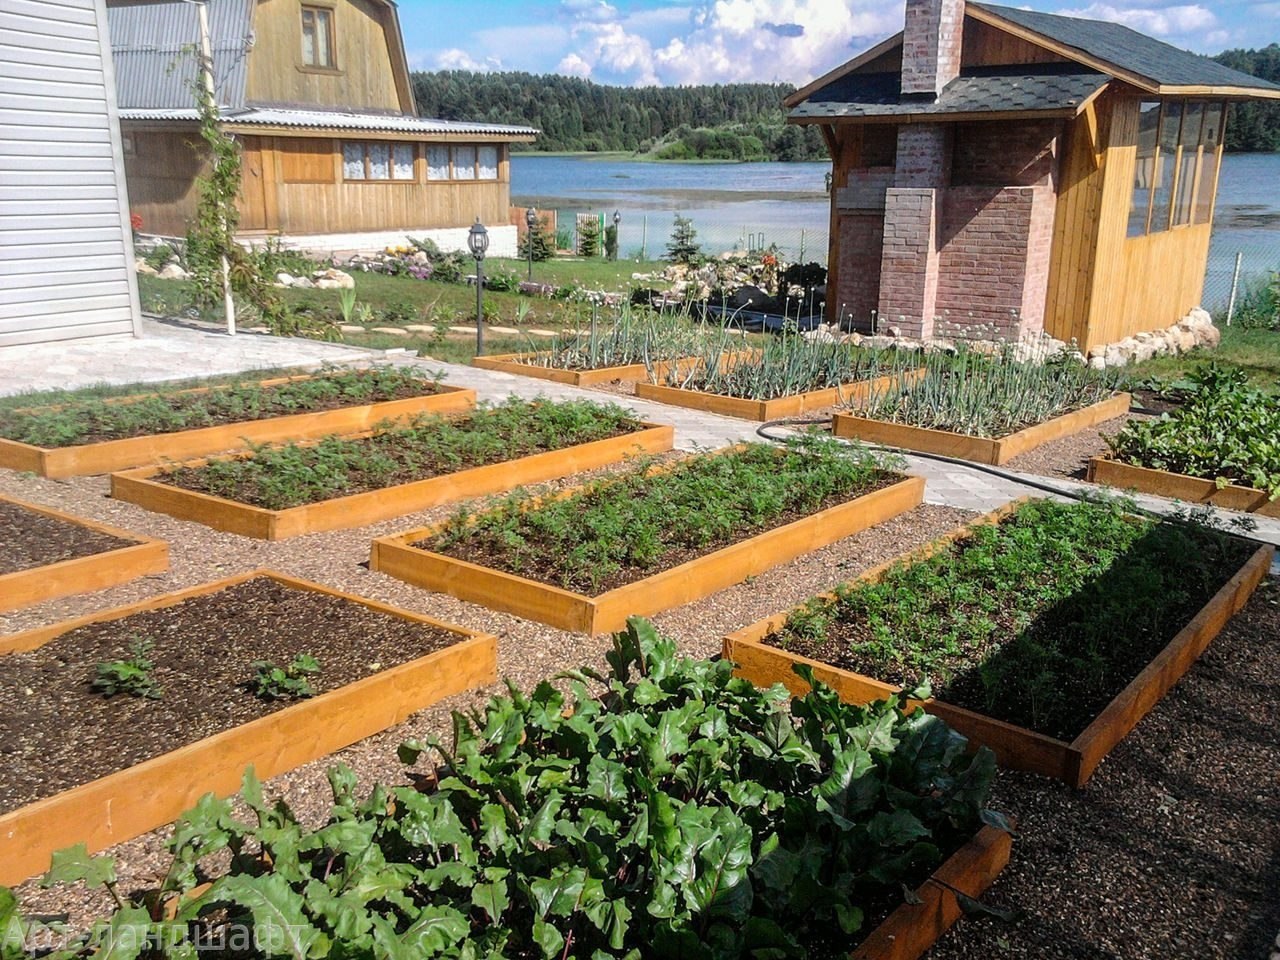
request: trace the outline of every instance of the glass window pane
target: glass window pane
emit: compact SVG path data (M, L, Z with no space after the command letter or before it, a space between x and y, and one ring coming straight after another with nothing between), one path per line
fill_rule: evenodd
M498 176L498 151L496 147L490 146L480 146L478 150L478 158L479 180L496 180Z
M343 164L344 178L348 180L365 180L364 145L359 143L343 143Z
M323 67L329 67L333 66L332 49L332 11L324 10L314 10L316 29L315 34L316 64Z
M415 149L413 144L395 144L393 150L393 178L399 180L411 180L415 178L414 165Z
M1183 110L1182 102L1166 102L1162 114L1159 143L1154 182L1154 196L1150 232L1154 233L1168 229L1173 201L1173 177Z
M1174 226L1192 223L1192 204L1197 177L1202 127L1204 119L1205 107L1204 103L1189 103L1185 110L1179 142L1182 153L1175 199L1173 218Z
M1201 136L1203 149L1199 172L1199 185L1193 222L1200 223L1209 223L1212 216L1215 190L1217 185L1219 160L1218 153L1222 140L1225 111L1222 103L1207 105Z
M450 176L450 155L449 148L445 146L428 146L427 151L427 180L448 180Z
M391 178L390 159L390 145L386 143L371 143L366 146L369 158L369 178L375 180L387 180Z
M302 59L304 64L311 65L316 64L315 25L314 11L303 8L302 13Z
M1150 202L1152 184L1154 180L1156 144L1158 140L1159 112L1160 103L1156 102L1145 102L1140 105L1137 154L1134 189L1130 214L1128 236L1145 236Z
M476 180L476 149L472 147L455 147L453 153L454 178L460 180Z

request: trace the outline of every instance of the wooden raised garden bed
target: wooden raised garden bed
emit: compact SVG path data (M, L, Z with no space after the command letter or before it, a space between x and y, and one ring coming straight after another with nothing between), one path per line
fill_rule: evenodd
M1130 395L1122 393L1103 401L997 439L986 438L883 421L838 411L834 416L833 431L836 436L911 451L929 453L993 465L1002 465L1015 457L1046 444L1124 415L1130 408Z
M173 821L208 792L227 797L238 790L245 768L252 767L260 778L272 777L333 752L390 727L446 697L491 683L496 679L496 638L267 570L234 577L8 638L6 650L35 650L77 630L119 630L123 635L144 627L142 617L190 602L217 603L216 595L257 580L300 595L321 595L307 603L338 602L346 614L395 619L394 629L417 631L431 652L384 669L372 663L370 675L169 750L160 741L150 758L13 808L0 816L0 885L16 885L48 868L52 852L84 841L90 851L98 851ZM96 747L69 746L94 750L109 763L119 762L109 752L110 726L95 729ZM165 701L137 701L118 693L123 713ZM259 617L286 616L279 602L257 612ZM176 729L171 742L180 743L189 730ZM167 696L181 699L184 690L171 690ZM457 639L442 649L443 635Z
M1218 485L1216 481L1128 464L1114 459L1098 457L1090 460L1087 479L1091 482L1192 503L1203 503L1230 510L1253 513L1270 517L1280 517L1280 500L1274 500L1265 491L1233 484Z
M593 634L620 629L630 616L656 613L700 599L912 509L922 503L925 480L911 476L865 495L603 593L591 596L424 549L414 544L433 538L442 528L441 524L373 540L370 567L415 585L566 630Z
M1087 782L1101 761L1187 672L1229 620L1242 607L1270 569L1275 547L1263 544L1249 559L1077 736L1069 742L936 699L912 703L938 716L975 744L993 749L1001 766L1045 775L1079 788ZM761 686L781 682L798 695L809 687L793 670L799 664L810 666L816 678L833 688L846 702L865 703L902 693L900 686L784 650L763 641L782 628L793 611L788 611L764 619L724 638L724 655L739 665L739 674ZM963 538L978 526L998 523L1028 501L1021 500L986 515L913 552L871 570L854 582L877 583L896 566L921 561Z
M648 377L649 371L645 364L639 363L590 369L566 369L541 366L529 361L537 356L528 352L474 357L471 364L479 368L536 378L574 386L587 387L619 381L642 381ZM695 358L687 358L673 363L663 362L655 364L655 373L663 377L673 367L682 368L699 361Z
M390 487L278 510L268 509L178 487L156 478L165 474L165 468L151 467L116 473L111 476L112 496L157 512L204 524L218 530L266 540L278 540L316 532L357 527L466 498L506 491L519 486L542 482L611 464L635 455L667 452L674 444L674 427L644 423L631 433ZM207 461L192 461L182 466L199 467Z
M895 373L864 381L767 400L754 400L646 382L636 383L636 396L639 398L747 420L768 421L796 416L846 401L859 402L871 396L893 389L903 382L912 382L922 376L922 371L909 371L899 374Z
M468 410L476 404L474 390L423 381L424 395L401 399L199 428L62 447L44 447L0 438L0 467L36 473L44 477L59 478L101 474L132 467L194 457L279 440L313 438L336 433L351 433L365 430L382 421L401 419L424 413L441 414ZM311 378L291 377L261 381L257 386L270 387ZM130 403L158 395L116 397L108 403ZM180 392L201 393L219 389L215 387Z
M31 515L44 532L40 534L47 545L55 534L67 534L67 551L76 555L66 559L0 573L0 613L52 599L112 587L149 574L162 572L169 568L167 543L45 507L0 495L0 511Z

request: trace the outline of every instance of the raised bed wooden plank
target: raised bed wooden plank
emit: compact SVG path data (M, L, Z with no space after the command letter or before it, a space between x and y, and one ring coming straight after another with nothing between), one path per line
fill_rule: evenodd
M838 411L834 416L833 431L836 436L905 450L929 453L993 465L1002 465L1017 456L1050 442L1067 437L1093 426L1124 415L1129 410L1131 399L1129 394L1119 394L1109 399L1022 430L999 439L982 438L962 434L882 421Z
M425 413L442 414L470 410L476 401L474 390L438 384L433 392L424 396L187 430L56 448L42 447L0 438L0 467L31 472L54 479L106 473L117 470L243 448L250 444L289 439L309 439L335 433L349 433L363 431L384 420L398 420ZM258 386L269 387L309 378L293 377L261 381ZM122 397L115 402L136 402L140 397ZM213 387L181 392L208 392Z
M652 614L697 600L914 508L923 501L924 479L910 476L890 486L599 595L589 596L412 546L437 534L438 525L374 540L370 567L415 585L566 630L591 634L621 629L629 616Z
M530 362L536 355L528 352L475 357L471 363L474 367L541 379L574 386L586 387L618 381L643 381L650 375L645 363L576 370L545 367ZM695 358L686 358L673 363L663 362L654 365L655 375L665 377L672 367L683 369L699 361Z
M397 617L454 633L461 638L457 644L400 665L82 785L0 816L0 885L15 885L46 870L53 852L82 841L95 852L172 822L208 792L227 797L238 791L244 770L252 765L259 778L269 778L326 755L390 727L446 697L496 681L497 638L272 571L256 571L35 631L37 641L19 641L19 649L30 649L85 624L115 620L229 587L263 575L294 589L320 592Z
M646 423L632 433L390 487L279 510L272 510L185 489L154 479L166 469L152 466L111 475L111 496L161 513L203 524L218 530L266 540L279 540L316 532L356 527L463 499L511 490L518 486L541 482L615 463L631 456L669 451L674 443L674 427ZM208 460L192 461L185 466L201 466Z
M975 744L992 748L1001 766L1045 775L1081 788L1102 760L1186 673L1233 614L1241 608L1269 570L1276 548L1263 544L1202 609L1111 702L1086 729L1068 743L937 699L909 702L910 709L922 708L941 718ZM739 665L738 674L762 686L781 682L797 696L808 692L808 684L794 672L795 665L810 665L815 676L849 702L866 703L902 693L899 686L766 645L763 640L784 624L791 611L765 618L724 638L723 655ZM875 568L852 582L877 582L895 565L919 561L967 534L977 525L995 523L1026 501L1020 500L982 517L913 552Z
M975 838L947 859L916 891L917 903L904 903L891 914L851 953L851 960L918 960L963 914L955 890L977 899L987 890L1007 864L1011 853L1011 837L1006 831L984 826Z
M167 543L36 504L1 495L0 501L67 523L132 543L121 548L0 575L0 613L52 599L99 590L125 583L142 576L167 570L169 563Z
M792 417L843 402L861 402L873 394L896 388L902 380L913 381L924 375L918 370L899 374L890 374L877 378L770 400L752 400L657 384L642 382L636 383L636 396L639 398L747 420L768 421Z
M1124 463L1114 459L1098 457L1090 460L1087 479L1091 482L1192 503L1204 503L1225 509L1258 514L1262 516L1280 517L1280 500L1272 500L1265 491L1232 484L1219 487L1215 481Z

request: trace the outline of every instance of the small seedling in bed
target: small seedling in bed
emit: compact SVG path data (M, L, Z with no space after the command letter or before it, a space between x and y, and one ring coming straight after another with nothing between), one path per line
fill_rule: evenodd
M130 658L121 660L97 663L96 669L97 675L92 684L92 689L108 698L121 694L144 699L160 699L163 695L163 689L152 676L155 665L149 656L154 646L152 641L135 637L130 646Z
M305 699L316 695L309 676L319 673L321 668L317 660L311 654L299 654L285 668L268 661L257 661L253 663L254 677L251 684L255 694L260 698L268 701Z

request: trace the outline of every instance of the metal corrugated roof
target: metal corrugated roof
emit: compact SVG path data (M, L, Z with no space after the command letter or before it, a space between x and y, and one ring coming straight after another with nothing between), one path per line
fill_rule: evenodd
M532 127L478 123L403 116L329 111L309 111L272 108L253 108L240 111L223 111L223 121L230 124L304 128L322 130L350 130L380 132L399 132L415 134L471 134L521 137L536 135L539 131ZM179 109L120 109L121 120L140 121L173 121L194 122L198 120L195 108Z
M1095 59L1150 80L1162 87L1232 87L1274 92L1280 91L1280 86L1229 68L1210 59L1172 46L1117 23L1044 13L982 3L969 4L1051 40L1080 51Z
M1076 109L1112 79L1105 74L1079 69L1068 72L1047 65L1043 67L1027 67L987 70L951 81L935 102L901 96L901 76L897 73L849 74L830 83L793 108L789 115L791 119L895 117L902 116L1018 112L1061 111Z
M200 38L196 5L178 0L163 0L157 2L108 5L108 27L115 69L117 97L120 108L181 108L192 103L191 84L197 77L197 58L191 51L197 50ZM240 109L245 103L248 52L252 42L252 11L255 0L212 0L208 3L217 103L229 109Z

